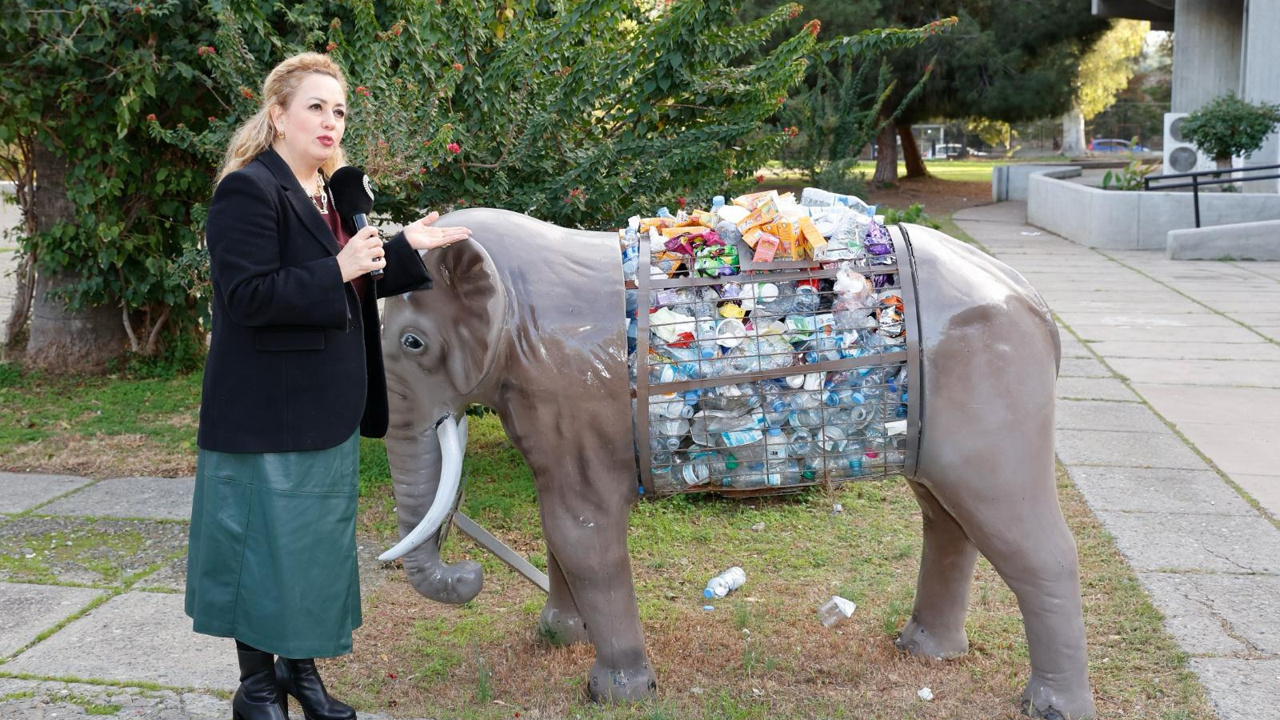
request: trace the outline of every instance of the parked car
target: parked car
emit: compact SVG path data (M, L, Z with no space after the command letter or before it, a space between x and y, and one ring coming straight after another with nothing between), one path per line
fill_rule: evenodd
M1098 138L1090 141L1088 149L1092 152L1142 152L1148 149L1140 143L1136 144L1132 144L1129 140L1114 138Z
M948 143L937 145L934 157L941 158L963 157L965 153L964 145Z

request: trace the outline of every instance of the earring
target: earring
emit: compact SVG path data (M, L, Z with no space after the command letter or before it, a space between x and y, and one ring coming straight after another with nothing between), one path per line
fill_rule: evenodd
M283 140L285 137L285 133L284 131L277 128L276 133L276 138L279 139Z

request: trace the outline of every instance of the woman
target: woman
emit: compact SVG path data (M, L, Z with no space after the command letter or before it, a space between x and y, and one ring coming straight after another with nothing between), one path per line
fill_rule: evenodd
M355 711L327 694L311 659L350 653L352 632L361 622L355 540L359 436L384 436L387 425L387 405L376 298L431 287L418 252L470 237L467 228L433 228L435 213L412 223L384 245L372 226L349 235L340 220L325 178L345 162L341 146L347 111L344 74L326 55L307 53L287 59L270 72L262 87L262 108L237 131L228 149L208 215L207 234L214 294L212 334L203 387L185 605L198 633L235 638L242 682L232 701L235 720L280 720L287 716L286 693L298 698L309 720L350 720ZM376 282L368 276L374 269L384 273Z

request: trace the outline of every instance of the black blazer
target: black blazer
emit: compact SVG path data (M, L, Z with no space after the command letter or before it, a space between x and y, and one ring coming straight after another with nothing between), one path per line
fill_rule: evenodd
M326 449L346 441L359 425L362 436L383 437L388 425L387 395L381 352L380 324L375 297L358 297L351 283L343 283L336 256L340 249L335 237L283 159L269 148L244 168L226 176L217 186L206 221L213 291L212 336L205 370L198 436L199 448L228 453L259 453ZM431 281L419 255L400 232L386 244L385 274L366 295L386 296L430 287Z

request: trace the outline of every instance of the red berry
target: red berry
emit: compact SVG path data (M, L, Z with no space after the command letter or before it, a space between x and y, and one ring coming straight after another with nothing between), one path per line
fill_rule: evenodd
M146 120L150 122L155 122L157 119L155 114L153 113L147 115Z
M461 152L461 147L458 143L454 142L448 144L447 147L448 150L455 155Z

